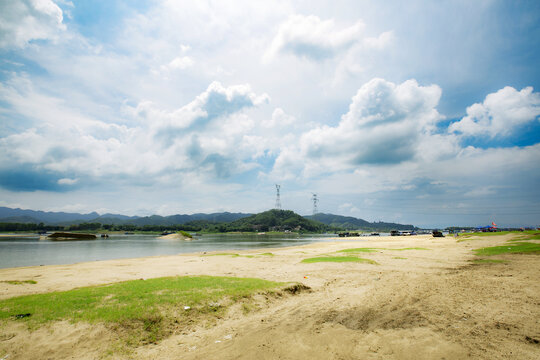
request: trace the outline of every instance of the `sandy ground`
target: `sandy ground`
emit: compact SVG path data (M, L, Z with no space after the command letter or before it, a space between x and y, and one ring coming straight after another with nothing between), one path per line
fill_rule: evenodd
M279 298L258 299L259 310L244 314L237 307L213 326L201 326L169 337L156 344L142 346L127 354L114 350L115 335L104 326L59 323L30 332L21 323L9 322L0 328L0 359L95 359L99 358L126 359L460 359L540 359L540 280L540 255L502 255L493 258L509 260L505 263L475 265L471 263L474 248L503 244L510 237L498 236L457 243L453 237L412 236L401 237L359 238L355 240L313 244L297 247L234 252L255 257L205 256L194 254L82 263L72 265L0 269L0 280L36 280L37 284L13 285L0 282L0 299L19 295L71 289L77 287L134 279L179 275L218 275L262 278L275 281L302 282L313 290ZM380 265L353 263L299 263L302 259L355 247L372 247L394 249L409 247L423 247L430 250L383 250L359 255L377 261ZM270 250L275 256L257 256Z
M193 239L183 235L179 233L175 233L171 234L165 235L158 237L158 239L164 239L177 240L192 241Z

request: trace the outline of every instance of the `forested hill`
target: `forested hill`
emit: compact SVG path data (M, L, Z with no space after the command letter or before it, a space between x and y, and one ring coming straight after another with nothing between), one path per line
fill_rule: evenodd
M280 210L274 209L237 220L229 224L232 229L245 230L251 229L259 231L284 231L288 230L293 231L299 231L318 232L328 230L331 228L330 227L317 221L307 219L289 210Z
M357 218L337 215L331 214L319 213L311 216L306 216L307 219L315 220L327 225L334 227L341 228L345 230L360 230L379 231L402 230L414 230L418 228L410 224L402 224L386 222L369 222L365 220Z

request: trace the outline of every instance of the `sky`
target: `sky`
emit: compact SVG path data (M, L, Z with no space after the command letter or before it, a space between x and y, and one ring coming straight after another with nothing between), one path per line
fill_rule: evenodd
M318 211L377 221L406 223L424 227L487 225L493 221L500 226L540 226L540 1L457 0L453 1L242 1L20 0L0 1L0 206L49 211L116 213L144 216L220 212L260 212L275 207L275 184L281 184L281 206L307 216L313 212L312 194L318 194Z

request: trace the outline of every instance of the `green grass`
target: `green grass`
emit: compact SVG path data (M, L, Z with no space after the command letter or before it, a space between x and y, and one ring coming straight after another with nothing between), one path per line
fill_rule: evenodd
M357 253L364 252L368 253L375 252L382 250L396 251L415 250L430 250L430 249L418 247L411 247L407 248L357 248L346 249L338 251L338 253Z
M406 259L408 258L400 257L393 257L393 259Z
M460 237L464 236L469 237L473 236L486 237L493 236L504 235L512 233L524 233L522 232L502 231L500 232L477 232L461 234L458 236Z
M257 254L263 256L268 256L272 257L276 255L275 254L268 252L266 253Z
M256 256L252 255L242 255L235 253L217 253L215 254L211 254L201 255L204 256L227 256L238 257L253 258Z
M528 242L514 242L507 245L498 246L481 248L473 251L479 256L490 256L508 253L540 253L540 244Z
M187 324L191 319L206 315L217 316L223 313L227 306L236 301L247 298L254 293L272 291L285 284L260 279L246 278L199 276L188 277L173 277L128 281L100 286L86 287L67 291L23 296L0 301L0 320L14 320L26 322L31 329L52 321L67 320L71 322L104 323L127 331L137 344L157 341L167 335L176 324ZM190 310L185 310L183 306L189 306ZM32 314L29 316L20 316L23 314Z
M477 264L494 263L504 263L508 262L504 260L486 259L476 259L471 261L473 262L471 263Z
M379 264L375 261L370 259L365 259L352 256L328 256L326 257L321 257L307 258L302 260L301 262L304 263L308 263L329 262L357 262L373 264Z
M484 238L492 236L497 236L506 235L510 234L518 236L519 240L540 240L540 233L538 233L538 230L527 230L525 231L510 231L488 232L480 232L460 234L458 238L458 242L473 240L481 240L479 238ZM512 239L514 240L509 241L516 241L516 239Z
M37 281L33 280L3 280L5 281L0 281L0 282L5 283L11 284L13 285L30 284L37 284Z
M367 253L376 252L381 249L373 248L353 248L349 249L344 249L337 252L342 253L356 253L365 252Z
M240 257L240 255L236 253L217 253L213 254L209 254L201 255L206 257L209 256L225 256Z
M192 238L192 235L189 233L185 231L181 230L179 231L178 232L178 233L185 237L190 238Z

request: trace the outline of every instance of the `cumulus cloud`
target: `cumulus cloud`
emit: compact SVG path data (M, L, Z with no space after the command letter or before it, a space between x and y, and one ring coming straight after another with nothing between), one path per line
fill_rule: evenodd
M532 87L526 87L519 91L512 87L507 86L494 93L487 95L483 103L476 103L467 108L467 115L457 122L450 125L449 132L462 134L464 136L483 136L487 135L492 138L498 136L508 136L519 126L536 120L540 115L540 93L534 92Z
M23 47L33 40L42 40L53 39L57 37L59 32L65 30L65 24L63 24L63 14L61 9L51 0L21 0L17 1L4 1L0 2L0 47Z
M299 57L318 61L333 57L337 54L359 44L371 48L383 48L392 40L392 32L384 33L375 38L364 36L364 31L365 25L361 20L348 27L342 28L338 28L333 19L323 20L314 15L307 16L301 15L294 15L280 25L278 31L265 55L265 60L269 60L277 54L281 53L286 54L291 54Z
M398 85L381 79L373 79L361 87L353 98L348 110L336 127L324 126L313 129L302 135L298 144L282 152L276 161L275 172L280 173L291 171L294 165L301 166L296 171L304 171L306 175L325 171L336 171L352 169L362 164L395 164L412 159L416 156L419 144L422 138L432 133L436 123L443 117L435 109L441 95L441 90L437 85L421 86L413 79Z
M0 163L4 178L0 183L17 191L33 187L62 191L67 187L83 185L91 180L105 177L109 180L137 182L174 182L179 173L186 174L204 173L206 179L223 178L254 168L253 157L255 153L263 154L264 150L255 135L250 134L256 123L242 111L254 107L268 101L268 96L255 94L248 85L223 86L217 82L210 84L206 90L189 103L174 111L167 111L150 102L142 102L135 107L126 107L125 115L139 119L131 126L109 123L96 119L52 96L42 94L28 79L15 77L0 87L0 93L10 106L4 110L4 115L23 114L33 126L21 131L0 138ZM18 176L30 185L19 187L12 184ZM24 173L16 172L16 168L26 168ZM40 178L42 185L35 184ZM34 174L48 174L40 177ZM85 178L83 184L78 179Z
M297 119L293 116L288 114L281 108L276 108L273 112L271 118L263 120L262 125L263 127L268 128L285 127L289 127L295 123Z
M188 56L184 56L180 57L177 57L172 60L165 68L170 70L174 70L178 69L182 70L190 67L194 64L194 60Z
M268 101L269 97L265 94L259 96L252 92L249 85L238 85L225 87L218 82L213 82L207 89L188 104L176 110L169 112L160 109L150 102L140 102L134 110L134 113L145 120L150 128L154 130L155 136L164 141L167 146L172 145L177 137L205 128L211 123L214 128L221 128L220 124L215 124L214 120L222 119L221 125L225 123L227 117L243 110L257 106ZM237 131L238 126L243 126L247 123L237 116L235 124L230 124L226 131Z

